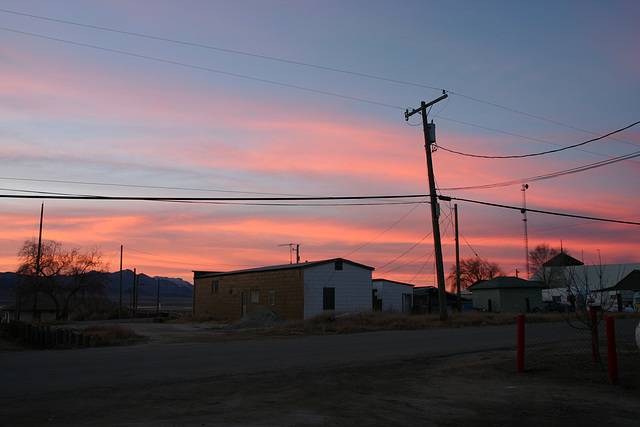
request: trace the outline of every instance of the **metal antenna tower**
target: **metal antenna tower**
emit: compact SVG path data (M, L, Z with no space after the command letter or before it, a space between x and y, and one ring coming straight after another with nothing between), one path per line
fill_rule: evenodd
M299 248L300 244L293 243L289 243L287 244L280 244L277 246L289 246L290 262L290 264L294 264L293 263L292 255L295 250L296 254L296 263L299 263L300 261Z
M526 191L530 186L527 184L522 184L522 206L523 206L521 211L523 215L524 231L525 256L525 260L527 279L531 277L529 257L528 242L527 214L526 205Z

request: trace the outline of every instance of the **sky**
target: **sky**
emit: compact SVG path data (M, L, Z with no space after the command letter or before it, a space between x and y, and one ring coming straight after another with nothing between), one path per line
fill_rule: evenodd
M1 0L0 13L0 271L15 271L20 263L17 254L25 240L38 237L40 210L44 202L43 239L60 241L66 248L99 249L112 272L120 269L120 250L123 246L123 269L193 281L193 270L226 271L296 262L288 244L299 245L301 262L341 257L375 268L373 276L422 286L437 285L422 118L418 113L406 120L404 114L447 93L448 97L428 108L427 120L437 125L432 165L438 194L453 199L439 202L444 265L447 272L455 261L454 204L458 213L461 258L477 257L497 263L507 275L527 276L525 251L545 242L589 263L640 263L640 125L632 125L640 120L640 3L633 1L310 1L69 1ZM146 198L232 198L245 200L169 201L136 200ZM295 200L299 198L413 196L393 199ZM87 199L79 196L127 197L131 200ZM246 198L289 198L285 200L250 200ZM523 222L522 203L530 210ZM77 199L54 199L63 194Z

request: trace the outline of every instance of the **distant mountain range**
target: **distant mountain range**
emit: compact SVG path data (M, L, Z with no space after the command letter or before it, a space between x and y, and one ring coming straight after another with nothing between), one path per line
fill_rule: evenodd
M138 307L150 307L155 308L158 300L158 288L160 301L163 308L191 308L193 303L193 285L179 278L151 277L144 274L137 274L139 281ZM0 273L0 307L15 303L15 296L12 292L17 283L17 274L12 272ZM111 300L118 303L120 298L120 271L106 274L106 295ZM134 274L132 270L122 270L122 301L123 307L129 307L133 286Z

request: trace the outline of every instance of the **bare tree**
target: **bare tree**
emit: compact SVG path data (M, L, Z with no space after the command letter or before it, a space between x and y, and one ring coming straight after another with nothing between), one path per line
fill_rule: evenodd
M547 243L543 243L538 245L532 250L529 251L529 262L532 270L535 274L535 279L545 284L548 288L553 286L553 284L557 282L560 277L558 275L558 269L551 269L543 268L544 264L561 253L566 253L568 256L568 252L564 250L560 250L553 248Z
M505 275L498 264L489 262L478 257L473 257L460 260L460 284L461 289L465 289L479 281L489 280L496 277ZM452 292L454 291L456 284L456 265L453 264L447 277L447 281Z
M571 306L571 310L562 313L565 320L572 327L589 331L591 336L594 361L602 364L598 341L598 327L604 318L607 311L613 306L614 302L610 299L606 289L614 283L607 283L607 275L600 259L598 264L567 267L559 267L555 268L563 278L559 279L563 282L566 295L566 300Z
M62 319L68 316L70 304L73 300L83 300L86 295L104 295L104 274L107 270L101 259L101 253L96 249L83 253L76 247L70 251L63 250L61 243L54 241L43 241L40 247L35 239L26 240L18 254L21 263L17 271L19 281L16 291L18 299L22 301L29 299L33 302L35 310L38 294L46 295L54 302L57 319Z

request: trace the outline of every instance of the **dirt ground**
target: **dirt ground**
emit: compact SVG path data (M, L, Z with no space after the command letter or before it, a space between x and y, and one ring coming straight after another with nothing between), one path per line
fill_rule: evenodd
M606 374L586 365L587 373L580 369L570 369L562 362L516 374L515 351L493 351L442 358L416 359L393 363L317 370L313 369L251 375L204 378L194 382L160 383L137 390L117 388L26 399L5 399L0 402L0 425L115 425L132 426L297 425L301 426L394 425L454 426L471 423L475 426L604 425L635 425L640 417L640 364L626 363L620 370L620 380L615 384L610 383ZM150 335L145 345L161 345L171 342L198 341L198 329L211 326L201 325L195 329L189 326L168 327L164 333ZM236 332L232 334L220 333L220 339L254 339L255 334ZM133 328L142 333L150 327L142 325Z

